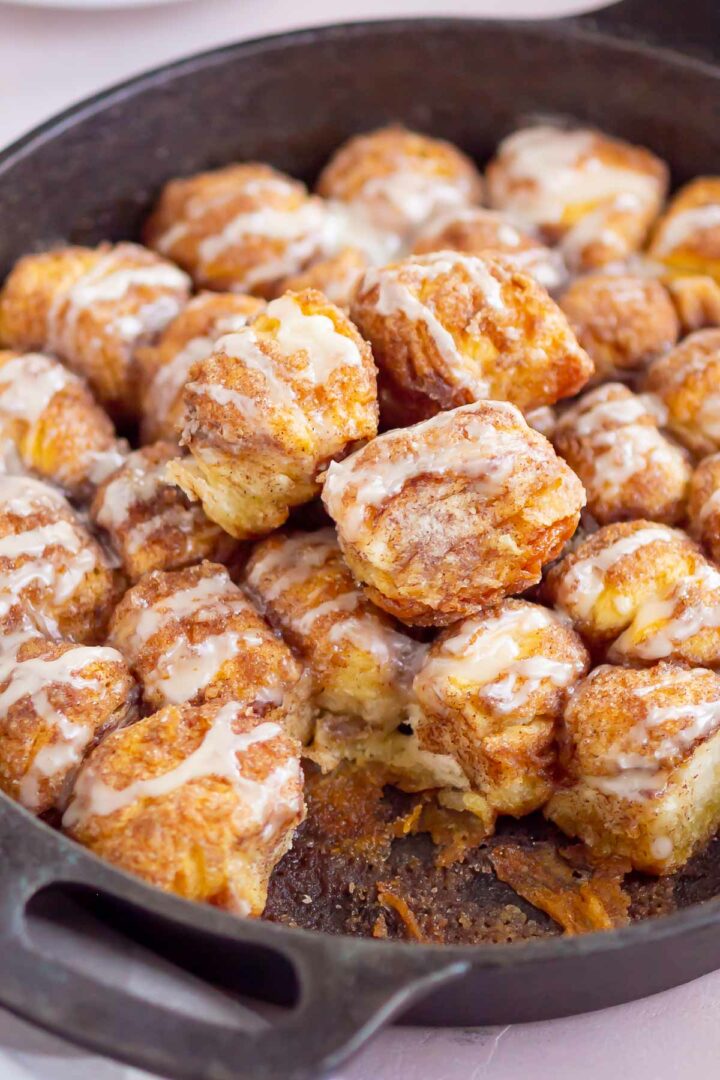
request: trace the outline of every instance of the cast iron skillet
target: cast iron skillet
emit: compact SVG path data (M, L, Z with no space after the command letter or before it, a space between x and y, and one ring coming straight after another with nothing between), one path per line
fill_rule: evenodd
M569 116L650 146L671 161L676 183L699 173L720 171L720 68L712 64L711 48L720 49L720 14L714 0L628 0L598 14L555 22L511 23L437 19L329 27L235 45L165 67L93 98L40 127L0 155L0 274L24 253L60 239L83 243L132 237L160 185L170 177L238 159L262 159L311 180L331 151L351 133L395 120L451 139L482 161L508 129L532 115ZM104 864L0 796L0 1004L69 1040L140 1067L177 1078L297 1080L329 1071L395 1015L423 1024L468 1025L536 1020L607 1006L668 988L720 966L720 899L615 932L508 946L424 946L327 936L239 918L158 892ZM128 933L214 982L292 1006L272 1028L249 1034L194 1018L114 989L40 955L28 932L27 905L46 892L68 891Z

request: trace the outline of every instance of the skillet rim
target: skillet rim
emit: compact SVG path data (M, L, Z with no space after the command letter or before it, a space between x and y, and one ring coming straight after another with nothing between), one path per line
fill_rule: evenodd
M365 952L386 955L390 948L400 957L422 954L447 962L465 960L474 968L494 969L557 961L653 944L695 932L720 922L720 895L666 915L647 918L615 930L525 942L468 944L464 945L383 941L246 918L168 893L103 860L42 821L0 791L0 816L27 818L23 826L54 846L57 859L47 867L56 873L38 876L35 888L29 890L23 907L44 889L66 885L105 892L110 898L148 909L176 923L192 924L195 930L282 951L282 944L301 946L313 940L335 941ZM583 40L611 47L616 53L649 56L665 64L692 70L720 81L720 63L624 33L626 28L602 23L606 8L572 16L542 19L487 19L469 16L425 16L351 21L315 25L238 41L189 54L131 76L74 103L29 130L0 151L0 186L5 170L77 123L144 91L212 67L233 55L241 59L269 50L278 52L319 39L340 41L370 33L399 34L407 30L432 32L462 28L492 27L566 40ZM95 882L67 868L68 864L87 862L94 872ZM610 7L623 9L617 0Z

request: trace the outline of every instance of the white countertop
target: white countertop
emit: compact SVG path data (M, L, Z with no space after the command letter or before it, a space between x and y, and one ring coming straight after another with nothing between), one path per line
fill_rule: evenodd
M219 44L300 26L393 15L480 14L514 17L569 13L603 6L596 0L456 0L448 8L439 0L314 0L306 6L289 0L188 0L182 3L108 11L63 11L0 3L0 145L5 145L30 127L82 97L151 66ZM674 1080L682 1075L704 1080L718 1076L720 1053L720 971L688 985L637 1003L566 1020L498 1029L458 1030L393 1028L383 1033L340 1073L342 1080L551 1080L606 1080L632 1072L633 1080ZM140 1073L90 1056L0 1011L0 1080L128 1080ZM129 981L140 980L141 974L130 972Z

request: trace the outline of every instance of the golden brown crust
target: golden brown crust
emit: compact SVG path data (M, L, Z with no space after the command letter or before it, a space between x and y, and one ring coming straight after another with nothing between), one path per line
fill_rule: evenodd
M171 443L159 442L131 453L123 465L101 485L95 495L91 508L91 519L107 532L113 549L117 552L125 575L133 583L151 570L174 570L206 558L222 561L232 560L238 545L218 526L207 518L200 505L191 503L182 491L166 479L168 464L180 457L177 447Z
M403 621L425 625L445 625L538 582L543 564L555 558L576 527L585 496L580 482L541 435L527 427L517 408L506 403L480 402L441 415L413 428L386 433L328 471L323 492L324 503L337 525L340 544L351 571L364 585L371 600Z
M650 402L619 383L607 383L586 393L561 416L553 431L553 442L557 451L580 477L587 493L589 511L601 524L643 517L666 523L675 523L683 519L691 470L685 452L666 438L659 429L657 416Z
M486 171L489 204L541 228L550 241L559 241L569 264L578 269L590 269L623 259L641 247L650 225L660 210L668 184L668 166L649 151L590 129L567 129L539 126L519 130L503 141Z
M564 315L536 281L490 258L478 258L454 252L430 253L366 272L352 307L352 317L371 344L379 367L397 386L435 401L440 408L452 408L486 398L509 400L526 410L545 405L579 391L593 371L591 360L578 345Z
M207 902L243 915L261 915L272 868L290 846L293 832L305 816L298 745L279 727L234 703L166 708L104 739L88 758L79 775L64 822L68 834L101 857L155 885L189 899Z
M525 601L508 600L446 630L433 644L413 684L422 715L416 725L421 747L456 757L474 789L486 798L496 812L521 816L541 807L553 791L556 725L575 683L585 674L590 663L587 652L574 631L553 612Z
M124 654L142 686L145 703L152 709L174 704L232 700L244 702L258 713L283 722L294 734L307 733L306 687L301 666L282 640L276 636L240 588L232 582L225 567L206 562L187 569L168 573L152 572L126 593L112 616L109 641Z
M720 280L720 178L709 176L696 178L676 192L665 211L656 224L648 250L650 257L665 264L674 275L697 274L706 275Z
M552 798L545 812L567 833L580 836L596 854L628 856L636 868L653 873L672 873L710 836L720 822L720 806L715 791L720 770L718 732L720 721L720 677L709 671L662 663L644 670L606 666L596 669L577 689L564 713L561 758L567 782Z
M267 297L274 295L282 279L303 269L323 251L324 207L319 199L309 196L304 184L265 164L245 162L169 182L162 191L158 203L145 225L144 236L149 246L171 258L190 273L198 287L249 293Z
M720 326L720 285L709 275L696 274L692 275L670 276L663 281L675 306L682 330L683 336L705 328Z
M14 639L4 638L0 667L0 744L0 789L37 814L61 808L69 783L85 752L102 735L134 716L134 683L121 654L109 648L83 647L22 635Z
M105 412L96 402L84 381L61 365L58 360L44 354L0 350L0 439L12 447L22 467L60 486L77 499L89 495L108 472L119 466L126 451L125 441L116 439L114 426Z
M690 335L666 355L658 359L649 367L644 387L658 396L667 410L666 426L689 449L698 456L704 456L720 449L720 329L705 329Z
M716 563L720 562L720 452L704 459L695 470L691 480L688 504L688 513L691 535L701 542Z
M61 494L50 486L29 478L0 476L0 622L4 623L16 607L24 608L42 632L80 642L94 643L103 640L107 622L121 585L106 556Z
M668 593L676 584L694 573L701 559L698 549L683 532L651 521L638 520L608 525L591 535L550 569L543 584L542 596L568 615L585 640L595 649L605 646L627 628L644 604Z
M370 348L347 317L320 293L312 291L289 293L276 300L243 331L226 337L210 358L195 365L192 382L184 389L187 420L184 436L193 458L172 466L172 478L192 497L200 498L208 515L232 535L242 539L264 535L286 521L290 508L309 501L319 493L318 474L330 460L344 456L352 446L376 435L378 412L375 368Z
M350 203L362 211L374 225L405 235L447 207L470 205L480 202L482 194L482 179L474 165L459 149L447 142L410 131L400 126L391 126L353 137L339 147L326 165L317 182L317 192L324 197Z
M360 729L393 730L407 717L411 679L424 647L398 629L390 618L367 600L344 561L333 529L327 528L314 533L275 534L254 547L246 568L246 581L263 612L308 666L313 681L313 701L318 708L360 723Z
M598 381L615 378L641 370L651 361L671 348L677 341L680 329L675 308L666 288L657 279L629 274L605 274L595 273L577 278L563 294L559 301L579 342L593 360Z
M530 228L520 226L504 214L481 207L470 207L449 211L445 214L431 219L418 236L412 248L416 255L452 249L472 256L487 256L506 261L508 266L533 277L538 283L551 292L560 288L566 281L568 274L561 251L546 246Z
M234 332L244 326L264 308L264 302L258 298L241 294L202 292L191 300L181 313L169 323L155 344L138 350L137 359L143 399L142 436L144 442L153 442L160 439L177 440L181 436L184 420L183 389L191 377L190 372L194 363L211 355L215 341L224 334Z
M0 294L0 342L17 349L44 349L56 353L74 370L85 377L101 403L122 417L134 417L138 411L135 350L151 341L185 304L191 282L177 267L137 244L102 245L95 249L70 247L22 258L14 267Z

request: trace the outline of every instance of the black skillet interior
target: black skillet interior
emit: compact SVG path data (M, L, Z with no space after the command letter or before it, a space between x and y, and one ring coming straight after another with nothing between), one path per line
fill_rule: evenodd
M73 109L0 154L0 274L21 254L59 240L87 243L135 236L143 214L166 178L234 160L255 157L310 180L337 144L352 133L394 120L447 137L483 161L501 136L523 119L540 115L572 118L649 145L670 161L676 181L720 168L720 70L711 65L713 45L720 50L720 14L713 0L658 5L654 0L627 0L596 15L550 23L489 23L449 20L394 22L325 28L231 47L154 72ZM608 934L511 946L436 947L335 937L233 918L159 893L106 866L0 797L0 953L3 959L0 1004L80 1044L167 1076L221 1080L232 1076L294 1078L315 1076L334 1067L391 1017L409 1009L416 1022L465 1025L542 1019L617 1003L677 984L720 965L720 900ZM251 1033L177 1015L171 1008L121 992L39 955L27 930L27 904L49 910L59 894L77 899L128 934L218 984L294 1005L270 1030Z

